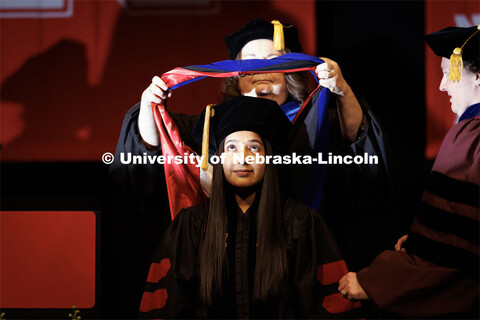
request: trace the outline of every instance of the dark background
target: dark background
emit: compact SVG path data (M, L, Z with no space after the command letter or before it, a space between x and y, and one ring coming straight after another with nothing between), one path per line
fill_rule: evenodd
M398 221L398 235L404 234L408 229L417 202L421 195L431 163L424 158L425 143L424 76L424 1L343 2L318 2L316 10L318 31L318 55L328 57L339 63L345 77L356 93L365 97L381 122L390 141L395 158L399 182ZM101 212L100 295L97 299L98 308L90 318L136 318L140 300L153 251L160 240L162 229L168 224L169 214L163 217L141 214L129 195L125 195L108 177L108 167L100 162L3 162L1 166L1 210L88 210ZM17 314L9 313L9 318L22 317L22 311ZM137 97L143 89L134 88ZM166 199L158 199L159 203L167 203ZM125 17L125 27L130 18Z
M339 62L343 74L355 92L364 97L376 114L389 140L394 155L399 183L398 222L400 232L405 232L410 224L416 203L420 199L427 176L433 161L425 159L425 125L426 121L425 104L424 41L423 42L425 14L423 1L344 1L336 2L317 3L318 39L318 53Z

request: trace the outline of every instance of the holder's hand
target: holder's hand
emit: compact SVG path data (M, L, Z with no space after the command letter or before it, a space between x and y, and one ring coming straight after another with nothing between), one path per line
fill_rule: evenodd
M157 148L160 144L160 136L156 126L151 107L152 103L158 104L163 103L166 99L172 95L164 81L162 81L160 77L156 76L152 78L152 83L146 88L142 94L138 122L138 126L140 134L143 140L147 145L151 149Z
M408 237L408 234L407 234L398 239L397 243L395 245L395 251L406 251L406 249L404 247L406 241Z
M338 290L346 299L351 300L365 300L370 299L366 293L358 282L356 273L352 272L349 272L340 279L339 284Z

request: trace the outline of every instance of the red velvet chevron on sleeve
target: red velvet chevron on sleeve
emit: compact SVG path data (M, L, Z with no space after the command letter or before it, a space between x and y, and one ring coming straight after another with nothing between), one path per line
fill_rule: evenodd
M327 263L317 266L317 278L320 283L325 286L332 285L338 283L341 277L348 273L348 269L344 260L341 260L333 262ZM347 312L354 309L360 309L361 307L360 302L353 302L346 299L339 293L334 293L324 297L322 305L329 313L336 314L340 313Z
M165 305L168 298L168 294L166 288L156 288L152 291L145 291L142 297L140 308L140 312L149 312L158 309L162 309ZM152 263L148 275L147 282L155 285L166 276L171 267L170 261L168 258L164 258L158 263Z

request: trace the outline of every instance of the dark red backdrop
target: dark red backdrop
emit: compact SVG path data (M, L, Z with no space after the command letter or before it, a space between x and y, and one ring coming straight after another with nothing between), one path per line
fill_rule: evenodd
M65 7L71 4L73 13L70 17L50 17L50 12L43 10L31 10L36 18L4 17L7 11L11 16L13 10L2 9L1 28L1 140L3 161L76 161L88 160L99 161L103 152L114 152L124 113L139 100L142 92L149 84L152 77L179 66L202 64L229 58L222 37L239 28L249 20L258 17L289 22L298 25L306 53L315 55L316 41L316 17L314 1L204 1L182 1L182 6L175 6L175 1L133 1L123 0L95 1L85 0L79 1L61 0ZM206 80L175 92L169 107L179 112L195 113L209 103L216 102L220 88L220 82Z

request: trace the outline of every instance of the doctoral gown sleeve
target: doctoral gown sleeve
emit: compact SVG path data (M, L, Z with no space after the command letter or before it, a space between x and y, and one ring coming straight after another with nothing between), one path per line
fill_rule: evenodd
M361 189L356 191L357 197L357 204L362 207L367 207L384 208L391 204L395 197L397 192L395 174L393 164L393 155L383 128L370 107L362 97L357 97L365 117L357 135L357 140L349 146L354 154L362 156L366 153L369 156L378 156L378 164L374 163L361 164L357 166L358 174L357 176L358 180L357 187L368 185L368 190Z
M156 252L148 274L146 288L140 306L140 318L170 319L175 318L196 318L195 305L198 300L198 263L197 256L203 225L204 209L205 203L180 211L165 233Z
M370 266L358 272L357 277L360 284L381 311L395 316L421 318L479 318L479 245L480 215L478 197L480 193L480 118L461 121L448 132L443 142L429 178L420 206L406 242L406 252L386 251L376 258Z
M342 297L338 290L338 282L341 277L348 272L345 261L341 257L335 240L321 217L315 210L293 200L289 199L286 206L286 225L287 237L293 258L290 266L291 270L291 286L288 293L291 300L290 308L287 312L287 317L319 319L332 318L354 318L360 316L360 302L353 303Z
M350 143L343 139L336 111L332 112L330 118L330 135L329 150L333 155L368 156L375 156L378 160L378 164L356 164L328 165L327 169L323 201L322 212L326 221L338 242L350 268L354 270L358 270L368 265L376 255L390 246L396 238L393 232L395 220L393 207L397 195L396 178L391 151L383 129L368 105L364 99L357 97L363 111L364 117L355 142Z
M144 212L158 212L159 203L163 198L168 205L165 177L163 166L157 163L149 163L135 164L132 162L125 164L123 162L128 159L129 153L132 157L136 155L145 156L157 156L161 155L161 149L153 150L149 150L144 143L139 133L138 124L138 119L140 107L140 103L136 103L126 114L122 126L115 154L115 159L109 169L110 177L128 194L133 195L140 208ZM193 141L190 134L198 116L181 114L169 113L172 117L178 127L182 138L187 145L193 145ZM162 210L168 213L168 210Z

